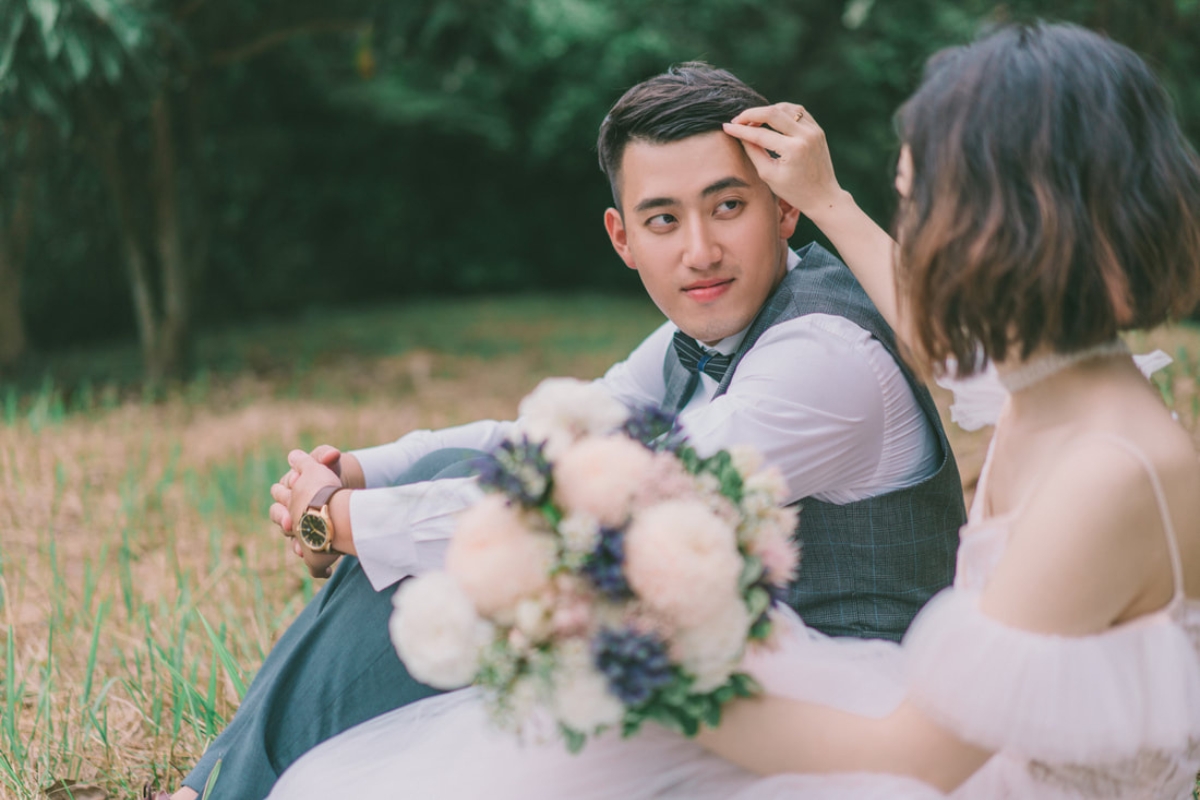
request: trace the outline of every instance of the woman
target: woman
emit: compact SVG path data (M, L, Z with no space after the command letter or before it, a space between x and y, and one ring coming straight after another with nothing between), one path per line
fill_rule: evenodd
M328 792L413 797L623 797L978 798L1189 797L1200 762L1200 466L1188 434L1173 420L1116 337L1120 330L1151 326L1200 303L1200 166L1171 116L1166 97L1144 64L1128 49L1073 26L1010 27L932 59L921 87L900 112L898 247L837 187L820 128L802 108L790 104L747 110L728 126L773 190L819 224L921 363L967 376L993 362L1011 396L1004 407L961 545L957 583L923 610L902 648L825 639L792 622L780 650L748 660L770 694L729 707L720 728L703 733L700 746L662 731L592 742L579 757L557 745L520 747L488 729L470 690L419 703L361 726L313 751L284 775L272 797L328 797Z

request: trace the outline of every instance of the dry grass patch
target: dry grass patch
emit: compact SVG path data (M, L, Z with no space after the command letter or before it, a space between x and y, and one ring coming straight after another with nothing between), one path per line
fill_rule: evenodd
M349 447L379 443L411 430L514 415L517 402L543 375L597 376L657 323L654 313L639 304L613 321L612 305L593 315L466 304L462 319L475 320L450 351L413 335L396 351L329 355L317 349L302 371L270 348L250 364L177 387L160 403L97 401L79 413L56 412L53 394L21 399L0 434L0 797L34 798L61 780L95 784L110 797L136 797L142 781L153 775L172 787L231 716L249 680L276 638L318 588L303 572L266 519L269 486L284 469L287 449L327 442ZM1163 378L1172 402L1186 423L1196 430L1198 334L1188 330L1154 334L1149 341L1174 353L1184 345L1186 361ZM973 487L988 435L953 432L967 487ZM411 314L407 324L437 326L427 318Z

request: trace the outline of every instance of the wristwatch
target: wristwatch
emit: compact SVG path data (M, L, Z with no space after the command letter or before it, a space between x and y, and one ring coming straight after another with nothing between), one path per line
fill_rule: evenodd
M333 524L329 511L329 500L333 494L344 487L329 485L318 490L313 496L308 507L299 520L298 534L303 544L315 552L330 552L333 537Z

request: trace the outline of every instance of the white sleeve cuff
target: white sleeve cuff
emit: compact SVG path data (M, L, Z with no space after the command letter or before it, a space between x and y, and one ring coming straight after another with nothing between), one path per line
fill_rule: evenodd
M365 573L373 588L379 591L410 575L416 575L443 566L445 550L457 524L456 515L483 496L474 478L457 478L385 488L353 491L350 497L350 514L355 548Z

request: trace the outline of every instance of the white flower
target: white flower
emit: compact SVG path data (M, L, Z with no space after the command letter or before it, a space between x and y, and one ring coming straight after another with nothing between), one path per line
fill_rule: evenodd
M747 494L757 494L764 495L770 499L772 505L777 505L783 502L788 492L788 484L782 472L778 467L773 466L766 469L758 471L746 478L744 482L744 489Z
M554 713L558 720L568 727L578 732L589 733L600 727L615 725L624 717L624 705L609 691L606 678L594 667L587 643L581 639L569 639L562 643L558 649L559 658L555 676Z
M478 617L470 600L450 575L443 572L435 572L403 582L393 597L394 610L389 621L389 629L396 651L414 679L435 687L445 689L458 688L470 682L478 669L480 650L490 638L492 628Z
M704 503L696 500L672 500L639 512L631 523L625 537L626 575L630 586L647 605L665 616L669 622L686 627L695 626L714 615L737 594L737 581L744 563L738 552L733 528L714 514Z
M696 627L680 630L674 639L672 645L673 660L677 661L696 678L691 691L702 693L714 690L725 682L737 668L752 622L740 597L734 597L722 610Z
M551 613L552 609L538 598L526 598L517 603L515 614L515 628L523 634L532 643L540 643L550 636L553 630Z
M532 441L546 443L545 454L552 462L573 442L586 435L612 433L628 419L629 410L598 384L570 378L549 378L544 380L519 405L519 429Z
M578 554L587 554L592 552L598 543L600 536L600 523L593 515L583 512L577 512L570 514L558 524L558 530L563 539L566 552Z
M729 448L732 463L734 467L744 479L757 472L762 468L764 462L763 457L757 448L747 445L736 445Z
M584 513L596 518L601 525L612 527L623 525L628 518L634 496L643 482L653 462L653 456L645 447L623 436L586 437L562 453L553 469L554 479L554 499L569 514Z

